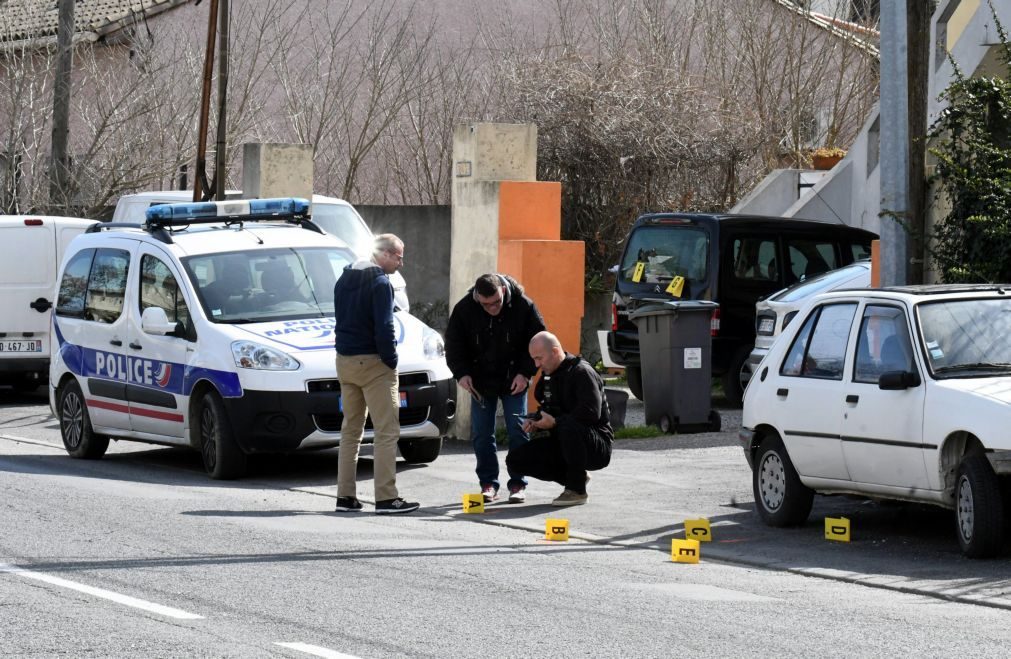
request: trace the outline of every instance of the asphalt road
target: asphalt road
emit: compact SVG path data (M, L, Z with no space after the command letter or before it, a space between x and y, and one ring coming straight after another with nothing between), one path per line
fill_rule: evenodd
M461 513L461 494L474 490L472 457L466 444L452 443L434 464L399 467L401 493L422 501L421 512L402 517L334 513L336 450L257 460L247 480L217 483L205 477L197 453L116 442L102 461L68 459L42 396L24 397L0 390L0 649L5 656L214 656L608 656L864 656L868 655L1005 656L1010 643L1007 559L971 562L959 556L949 513L918 506L883 506L845 498L819 498L808 526L788 531L767 529L755 520L747 467L735 442L739 414L725 413L723 433L620 442L609 468L593 475L588 505L560 511L547 505L559 487L534 481L526 505L493 504L482 516ZM713 523L714 542L704 544L699 565L671 563L670 539L683 534L683 520L702 516ZM853 543L831 543L822 538L822 516L844 514L853 521ZM542 539L547 517L567 517L573 537L563 544ZM370 460L362 460L358 495L371 502Z

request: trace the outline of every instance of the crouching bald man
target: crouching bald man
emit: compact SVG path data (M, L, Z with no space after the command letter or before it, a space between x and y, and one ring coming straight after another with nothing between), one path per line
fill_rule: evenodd
M506 461L510 471L561 484L565 489L551 504L557 506L581 505L587 501L586 485L589 479L586 471L602 469L610 463L613 436L602 379L590 365L580 357L565 352L557 338L549 332L543 331L534 336L529 343L529 351L534 363L542 370L542 376L535 389L535 398L539 404L539 418L525 420L524 432L547 431L509 452Z

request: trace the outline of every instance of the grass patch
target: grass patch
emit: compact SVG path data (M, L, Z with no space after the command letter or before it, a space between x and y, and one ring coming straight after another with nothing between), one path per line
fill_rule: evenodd
M615 439L625 439L650 438L665 435L656 425L650 425L646 426L627 426L614 431Z

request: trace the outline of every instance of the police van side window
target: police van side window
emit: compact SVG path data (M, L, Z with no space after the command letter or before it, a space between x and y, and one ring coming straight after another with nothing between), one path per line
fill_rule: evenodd
M56 316L83 317L88 279L95 251L94 249L87 249L79 252L71 258L63 274L57 299Z
M84 315L85 319L103 323L112 323L121 315L124 303L129 265L129 253L123 250L111 249L98 249L95 255L88 283Z
M161 259L145 253L141 261L141 279L140 284L139 307L142 315L144 310L150 307L161 307L165 312L169 322L179 322L188 328L190 323L189 312L176 280L168 266Z

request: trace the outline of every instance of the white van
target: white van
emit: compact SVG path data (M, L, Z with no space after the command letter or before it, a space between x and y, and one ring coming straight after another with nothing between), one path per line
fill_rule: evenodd
M45 383L49 371L51 308L53 303L58 268L68 243L96 221L86 219L50 216L0 215L0 341L0 384L8 384L22 391L31 391Z
M329 233L341 239L359 255L370 255L372 248L374 236L366 223L350 203L338 198L314 194L312 198L312 206L310 214L314 223ZM133 194L123 195L117 202L112 221L117 222L144 222L146 210L155 205L192 202L192 191L152 191ZM400 310L410 311L406 282L402 274L398 272L389 277L394 288L395 303ZM226 199L241 199L242 195L241 191L226 191Z
M206 471L216 479L242 476L248 453L286 453L297 449L331 447L339 444L342 413L339 384L335 372L333 287L346 266L359 257L347 244L308 221L309 202L298 198L162 205L149 210L144 224L98 224L71 244L61 270L54 322L50 399L68 454L80 458L100 458L112 438L191 447L201 451ZM411 464L435 460L455 409L455 388L439 334L405 311L395 312L399 359L401 454ZM370 422L366 427L366 442L373 438Z

